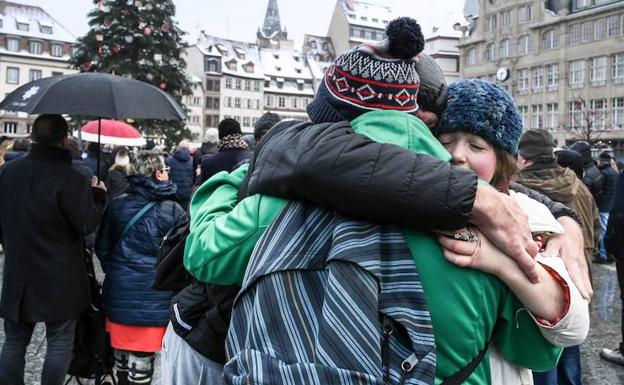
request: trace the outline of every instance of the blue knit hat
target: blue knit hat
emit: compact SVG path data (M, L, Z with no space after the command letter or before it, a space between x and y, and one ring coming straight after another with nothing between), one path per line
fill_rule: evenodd
M308 105L307 109L310 119L316 123L352 120L365 113L374 110L393 110L414 113L418 110L417 97L420 84L420 80L417 70L417 62L413 59L424 48L424 38L417 22L411 18L401 17L390 22L386 30L387 40L379 44L365 44L348 51L339 56L327 70L314 98Z
M517 154L518 145L522 132L522 119L510 94L502 88L491 82L475 79L456 81L448 86L448 100L447 107L433 131L436 136L443 133L466 132L480 136L487 140L494 146L508 152L513 155Z

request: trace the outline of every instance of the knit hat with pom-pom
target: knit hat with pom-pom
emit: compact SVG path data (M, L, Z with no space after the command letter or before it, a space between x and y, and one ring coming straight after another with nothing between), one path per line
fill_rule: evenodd
M365 113L374 110L393 110L414 113L418 110L417 96L420 85L420 78L418 74L416 56L424 49L424 38L419 25L415 20L407 17L402 17L389 22L386 31L386 39L378 44L364 44L346 52L339 56L327 70L314 98L307 107L309 118L316 123L352 120Z

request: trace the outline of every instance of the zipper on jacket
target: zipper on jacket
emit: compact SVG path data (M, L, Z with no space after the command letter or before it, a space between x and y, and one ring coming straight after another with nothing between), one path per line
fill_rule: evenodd
M392 320L388 317L384 315L383 324L383 333L384 333L382 345L382 367L384 371L384 382L386 385L390 384L389 363L389 340L390 336L394 331Z
M406 379L408 373L410 373L419 361L416 355L416 353L412 353L408 358L403 361L401 365L402 373L400 380L398 385L403 385Z

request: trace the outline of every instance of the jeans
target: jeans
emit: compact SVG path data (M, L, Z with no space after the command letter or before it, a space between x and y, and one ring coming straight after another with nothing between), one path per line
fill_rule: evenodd
M601 228L601 233L599 247L599 258L605 260L609 259L605 248L604 240L604 236L606 232L608 220L609 218L609 213L607 212L601 212L599 213Z
M197 385L201 384L212 385L221 385L223 368L221 364L212 361L207 358L196 351L176 333L170 323L168 327L163 340L162 373L162 381L163 385Z
M573 347L564 348L557 367L545 372L533 372L534 381L534 385L581 385L580 346L571 346Z
M41 385L62 385L72 357L72 353L76 323L76 320L65 320L67 321L45 322L46 328L47 349L42 372ZM16 322L6 319L4 322L5 340L0 357L0 384L7 385L24 385L25 354L31 339L35 324L27 322Z

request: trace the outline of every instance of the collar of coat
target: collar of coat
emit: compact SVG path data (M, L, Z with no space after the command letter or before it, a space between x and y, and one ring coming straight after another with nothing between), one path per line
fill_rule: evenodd
M29 152L28 157L32 159L55 160L66 162L67 164L71 164L72 158L70 151L66 149L60 147L54 146L35 143L32 143L31 148Z

